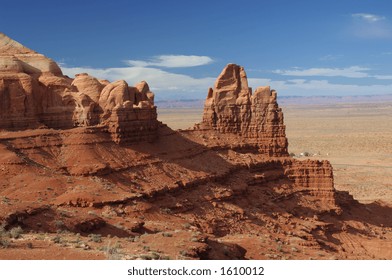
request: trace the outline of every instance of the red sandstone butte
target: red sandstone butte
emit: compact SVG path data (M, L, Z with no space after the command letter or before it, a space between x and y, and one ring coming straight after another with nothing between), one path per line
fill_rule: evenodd
M57 129L67 129L75 127L96 126L105 126L116 143L146 140L150 141L156 138L157 132L156 108L154 105L153 96L146 82L142 82L134 87L130 86L123 80L110 83L99 80L84 73L76 75L75 79L64 76L58 65L52 60L25 47L0 32L0 86L1 110L0 129L17 130L42 127Z
M57 64L0 33L0 259L114 259L307 259L311 258L336 259L392 258L392 235L391 208L381 203L361 205L347 193L334 190L332 165L328 161L298 160L289 157L282 109L277 104L277 92L267 87L249 88L245 71L240 65L228 64L207 94L202 122L187 130L175 131L158 121L153 94L145 81L131 87L123 80L110 82L81 73L73 79L63 75ZM18 239L7 233L19 226L24 233Z

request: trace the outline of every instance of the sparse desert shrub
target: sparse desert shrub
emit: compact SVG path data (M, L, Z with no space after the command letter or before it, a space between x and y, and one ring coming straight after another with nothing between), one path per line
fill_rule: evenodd
M143 250L148 251L150 251L150 247L148 246L143 246Z
M309 157L310 155L310 153L308 152L304 152L300 154L305 157Z
M10 242L6 239L4 239L0 237L0 248L8 248L10 244Z
M192 226L190 223L185 223L183 226L183 228L188 229Z
M173 235L171 233L167 232L163 232L162 235L165 237L172 237Z
M92 241L98 243L102 242L101 235L99 234L90 234L89 237L90 237L90 241Z
M4 204L9 205L10 203L10 199L4 196L1 198L1 203Z
M181 256L183 256L187 257L189 255L187 251L186 250L182 250L179 252Z
M64 222L61 220L57 220L54 222L57 229L62 229L64 226Z
M292 153L289 153L290 158L291 157L295 157L296 156L295 153L291 152Z
M10 237L14 238L16 239L20 237L23 232L23 229L19 226L14 228L13 228L9 231Z
M160 211L161 213L166 214L172 214L172 210L169 208L161 208Z
M61 237L57 235L58 236L53 237L52 240L54 243L60 243L61 241Z
M3 237L3 238L5 237L9 237L9 233L7 231L4 226L0 226L0 238Z
M108 244L105 249L106 257L109 260L119 260L120 258L120 254L118 250L119 246L117 242L116 242L114 246L110 246L110 240Z
M88 211L88 214L94 216L99 216L93 211Z
M115 227L121 230L125 230L126 229L123 225L119 224L116 224Z
M151 256L146 254L141 254L143 255L139 255L139 258L143 260L152 260L152 257Z
M153 260L157 260L161 258L159 253L157 252L150 252L151 256Z

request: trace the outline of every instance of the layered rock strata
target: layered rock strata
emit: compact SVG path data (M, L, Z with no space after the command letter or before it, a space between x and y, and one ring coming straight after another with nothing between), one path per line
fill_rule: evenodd
M277 94L275 90L271 90L269 86L258 87L252 95L252 90L248 85L246 73L243 67L233 64L228 64L216 80L214 88L210 88L204 106L203 120L201 124L201 128L217 130L222 133L232 133L240 135L246 142L257 145L260 151L270 156L287 156L287 140L285 134L285 127L283 123L283 114L276 101Z
M125 142L151 141L156 138L158 125L156 111L154 104L154 95L150 90L146 82L142 82L133 87L129 86L125 81L116 81L112 83L104 80L99 80L85 73L79 74L73 79L63 75L59 66L52 60L25 47L0 32L0 129L13 130L21 130L32 128L44 127L58 129L67 129L82 126L93 126L97 125L106 126L114 141L118 143Z
M202 123L195 125L196 132L206 135L203 138L206 144L214 147L219 146L244 153L252 152L251 147L256 147L259 154L264 156L268 159L262 162L255 176L259 178L250 182L262 185L277 179L289 179L292 191L296 194L299 204L302 198L306 197L305 201L310 201L321 211L340 211L335 199L335 190L333 184L333 174L331 164L327 161L320 162L315 160L299 161L288 157L288 143L285 133L283 113L277 102L277 92L268 86L258 87L252 94L252 90L248 85L247 75L243 67L233 64L228 64L223 70L217 79L214 88L210 88L205 102Z

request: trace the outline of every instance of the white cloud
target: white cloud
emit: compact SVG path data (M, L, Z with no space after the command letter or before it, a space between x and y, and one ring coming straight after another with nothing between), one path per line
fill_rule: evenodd
M318 59L321 61L334 61L339 59L343 57L343 55L335 55L329 54L324 56L323 56Z
M358 78L362 78L369 77L369 75L363 71L371 70L368 68L357 66L352 66L345 68L311 68L307 69L281 70L277 70L273 71L274 73L287 76L316 76L337 77Z
M296 95L299 96L344 96L367 95L373 95L392 94L392 84L386 85L365 85L343 84L338 84L332 83L326 80L299 80L293 83L293 79L291 82L283 81L271 81L271 87L277 90L279 95L290 96Z
M386 17L378 15L365 13L358 13L351 15L354 20L348 29L349 33L359 38L368 39L388 39L392 37L392 27L390 23Z
M387 19L383 16L375 15L376 14L360 13L354 13L356 14L352 14L352 17L360 19L371 23Z
M373 77L379 80L392 80L392 75L374 75Z
M125 80L131 85L135 84L143 80L147 81L151 89L157 93L161 92L165 94L179 92L190 92L188 93L200 92L205 93L214 83L215 78L195 78L187 75L172 73L157 68L143 67L131 67L113 68L99 69L84 67L67 67L61 64L61 68L64 74L72 77L76 74L85 72L99 79L106 79L110 81L121 80Z
M188 67L192 67L205 65L213 62L213 59L207 56L185 55L158 55L160 56L155 56L150 59L145 61L143 60L127 60L124 62L131 66L138 67L145 67L152 66L172 68Z
M156 68L146 67L129 67L117 68L97 69L86 67L69 67L61 65L63 73L72 77L76 74L86 72L100 79L105 79L112 81L121 79L125 80L131 85L135 84L143 80L148 82L152 90L156 93L157 99L204 99L207 93L208 88L213 86L215 81L216 77L195 78L188 75L173 73ZM259 86L264 86L268 85L277 90L279 95L284 96L296 95L309 96L369 95L374 94L392 94L392 84L386 85L380 85L376 84L370 85L341 84L333 83L327 80L310 80L301 78L284 80L275 80L253 77L248 79L249 84L254 90ZM323 75L332 76L331 70L311 70L314 69L324 69L322 68L313 68L305 70L290 70L295 71L293 76L306 76L310 74L322 73ZM349 71L339 71L336 73L352 76L368 74L361 72L369 69L356 66L342 69L351 69L352 73L348 75ZM366 76L381 80L387 80L392 79L392 76L384 75L380 75L370 76ZM279 70L284 75L291 72Z

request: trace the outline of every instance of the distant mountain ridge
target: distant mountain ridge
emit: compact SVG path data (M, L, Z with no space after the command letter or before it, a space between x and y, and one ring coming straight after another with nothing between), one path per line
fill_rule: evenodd
M392 93L387 95L369 95L347 96L279 96L278 101L280 105L325 105L337 104L348 103L371 103L392 102ZM203 107L205 99L178 99L176 100L156 100L155 102L159 108L199 108Z

